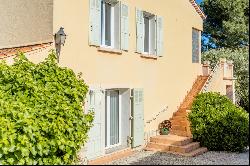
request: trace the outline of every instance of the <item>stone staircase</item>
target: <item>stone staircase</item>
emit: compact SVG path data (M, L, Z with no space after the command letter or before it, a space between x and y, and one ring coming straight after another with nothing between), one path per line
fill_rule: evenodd
M191 108L194 99L199 93L206 82L208 78L208 76L198 76L191 89L187 94L184 99L177 111L173 115L170 119L172 126L171 130L169 135L161 135L153 137L150 138L150 142L147 145L145 149L146 150L154 151L165 152L182 155L184 156L188 156L192 157L206 152L207 148L203 147L200 147L200 143L198 142L193 142L192 135L190 129L190 124L187 117L188 113L188 112Z
M147 145L145 149L146 150L148 151L165 152L180 155L188 157L193 157L201 154L206 152L207 150L207 148L201 147L199 142L193 142L193 139L189 137L184 137L176 135L168 134L170 135L161 135L153 137L150 138L150 142Z
M188 137L192 137L192 135L190 129L190 124L187 117L188 116L188 112L191 108L193 101L197 95L198 95L201 90L203 86L206 82L208 78L208 76L198 76L191 89L187 94L180 106L178 110L173 115L170 119L172 125L172 129L170 131L171 134L174 134L180 136Z

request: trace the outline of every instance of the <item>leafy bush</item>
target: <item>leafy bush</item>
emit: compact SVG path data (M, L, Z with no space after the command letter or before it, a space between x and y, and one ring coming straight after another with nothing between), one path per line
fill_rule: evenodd
M249 111L249 47L242 47L244 48L232 49L222 49L224 48L218 49L212 49L208 51L202 53L202 61L209 61L211 62L211 66L213 67L218 63L220 58L227 58L227 60L232 60L234 64L234 75L237 79L235 83L236 95L236 100L238 105L242 107L247 111Z
M30 62L22 53L17 57L13 65L8 65L4 62L0 62L0 121L1 125L0 130L0 163L5 164L46 164L71 164L77 161L77 154L82 145L86 142L87 134L92 124L93 118L92 113L84 114L82 109L83 101L88 90L88 88L82 79L78 78L71 69L59 67L56 62L56 57L53 51L44 62L37 64Z
M194 139L199 141L202 145L206 147L210 150L223 151L242 151L248 145L249 133L249 116L247 112L241 108L236 106L225 96L223 96L218 93L209 92L207 93L203 93L198 95L193 104L191 113L189 115L189 119L191 123L191 130Z

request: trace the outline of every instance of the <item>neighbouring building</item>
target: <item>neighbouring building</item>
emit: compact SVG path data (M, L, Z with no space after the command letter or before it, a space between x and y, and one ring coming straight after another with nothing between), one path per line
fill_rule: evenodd
M0 59L6 59L10 64L17 49L27 53L28 58L37 63L46 57L50 49L55 49L54 36L62 26L67 36L65 45L60 48L59 64L70 68L77 72L82 72L84 80L90 87L85 108L85 112L94 107L95 115L94 125L89 134L89 140L86 146L86 154L89 161L117 151L144 146L150 137L158 134L158 124L171 117L192 87L198 76L207 76L204 85L207 91L218 91L234 100L233 66L232 62L221 61L215 71L211 72L208 64L201 64L201 33L203 29L203 21L206 17L194 0L76 0L72 1L66 0L0 0Z

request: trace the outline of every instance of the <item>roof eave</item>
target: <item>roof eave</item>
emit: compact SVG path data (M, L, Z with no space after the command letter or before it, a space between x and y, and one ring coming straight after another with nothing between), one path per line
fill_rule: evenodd
M196 11L200 16L204 21L207 17L200 7L196 2L195 0L189 0L192 5L195 9Z

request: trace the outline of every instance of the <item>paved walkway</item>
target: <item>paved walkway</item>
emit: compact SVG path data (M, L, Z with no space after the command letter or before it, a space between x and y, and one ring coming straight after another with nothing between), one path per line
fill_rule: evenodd
M137 153L129 157L118 160L108 164L106 165L249 165L249 149L242 153L217 152L210 151L204 154L200 155L196 157L183 157L171 154L155 152L145 151L135 152Z

